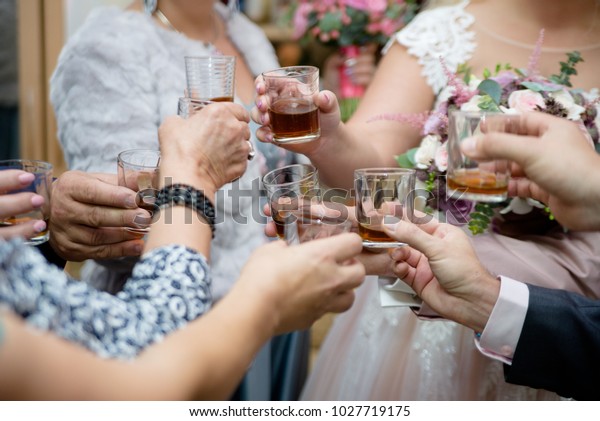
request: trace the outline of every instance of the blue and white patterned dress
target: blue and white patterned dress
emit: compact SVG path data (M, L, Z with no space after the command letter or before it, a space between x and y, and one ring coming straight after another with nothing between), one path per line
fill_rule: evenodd
M98 290L85 283L70 278L56 266L48 264L37 250L27 246L20 240L0 241L0 306L8 309L21 316L31 325L42 330L51 331L68 340L83 345L100 356L125 359L133 358L145 348L205 313L211 306L210 280L209 269L204 256L186 247L175 245L160 247L144 255L135 266L133 273L121 292L115 296Z

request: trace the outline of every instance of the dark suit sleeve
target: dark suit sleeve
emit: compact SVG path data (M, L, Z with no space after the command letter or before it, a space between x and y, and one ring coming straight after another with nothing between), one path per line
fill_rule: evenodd
M528 285L530 295L527 313L511 366L505 366L505 378L507 382L553 391L562 396L582 400L600 400L600 388L598 384L600 377L600 301L590 299L574 293Z

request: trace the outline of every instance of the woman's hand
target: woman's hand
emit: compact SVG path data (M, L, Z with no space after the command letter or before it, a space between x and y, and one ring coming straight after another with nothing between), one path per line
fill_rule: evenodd
M317 152L323 145L335 132L341 122L340 110L337 98L331 91L321 91L316 95L315 102L319 109L320 126L321 134L320 138L314 141L301 144L296 144L282 145L280 146L291 151L304 154L310 157L310 155ZM256 78L255 84L257 93L255 104L251 111L251 116L253 120L262 126L256 132L257 138L261 141L267 143L273 142L273 135L269 126L270 120L268 112L269 106L269 99L266 93L266 87L264 82L262 76Z
M252 150L250 142L249 115L242 106L232 103L214 103L193 114L189 119L184 120L178 117L167 117L159 129L159 137L161 149L161 182L165 184L165 177L170 177L169 183L180 183L195 184L200 183L202 188L212 194L224 185L240 177L246 170L249 154Z
M34 181L35 175L19 170L5 170L0 172L0 220L16 215L27 213L40 208L44 203L44 197L32 192L25 192L10 194L5 193L21 189L30 185ZM15 237L23 237L28 239L34 237L46 228L46 223L42 220L31 220L26 222L9 226L4 226L0 228L0 238L8 239Z
M362 242L356 234L346 233L327 238L311 241L300 245L288 246L282 241L273 242L258 249L249 259L241 274L238 285L246 290L247 299L263 300L273 311L274 325L274 334L306 328L327 312L343 312L350 308L354 300L354 289L362 283L365 273L363 265L354 259L362 251Z

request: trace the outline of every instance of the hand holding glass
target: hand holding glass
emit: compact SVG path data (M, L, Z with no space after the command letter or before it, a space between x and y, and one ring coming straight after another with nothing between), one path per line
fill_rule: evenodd
M129 188L138 192L137 197L137 205L146 210L152 215L159 187L159 175L160 151L156 150L142 149L132 149L120 152L117 159L118 167L118 184ZM150 228L126 228L127 230L143 234L148 232Z
M296 229L293 225L299 216L305 213L310 213L310 206L320 203L321 196L317 169L311 165L295 164L276 169L266 174L263 178L263 183L271 210L271 215L276 227L277 236L281 239L291 239L290 229Z
M273 134L273 143L286 144L304 143L318 139L320 135L319 110L314 100L319 91L319 69L312 66L290 66L262 73L266 88L266 93L269 103L268 110L271 130Z
M359 234L363 240L363 246L367 248L391 248L405 245L405 243L399 242L388 236L383 229L384 225L397 223L405 217L412 218L414 210L415 171L411 169L393 168L370 168L368 169L359 169L354 171L356 202L356 215L359 226Z
M500 113L472 112L455 111L450 113L448 131L448 139L447 143L448 151L447 186L448 195L457 199L464 199L485 202L501 202L507 198L508 185L510 177L510 163L505 160L497 160L482 162L471 160L462 153L461 148L462 141L469 137L482 133L497 132L510 132L515 125L517 116L511 116Z
M33 220L44 220L46 223L46 229L28 240L27 243L31 245L37 245L46 242L49 238L48 222L49 222L51 206L50 206L52 183L52 174L53 168L50 163L42 161L19 159L0 161L0 171L12 169L20 170L34 174L34 181L29 185L21 189L8 192L5 194L15 194L24 192L28 192L38 194L44 198L44 203L41 207L26 213L14 215L0 220L0 226L5 226L23 223Z

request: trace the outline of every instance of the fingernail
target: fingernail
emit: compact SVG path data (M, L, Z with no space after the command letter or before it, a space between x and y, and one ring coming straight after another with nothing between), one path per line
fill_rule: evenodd
M390 231L396 231L396 230L398 226L401 222L385 223L385 220L383 224L384 229L386 229Z
M328 104L330 101L329 95L326 93L323 94L325 99Z
M38 220L40 221L35 222L33 226L34 229L36 233L39 233L45 230L47 225L44 220Z
M133 222L133 224L138 227L141 228L146 228L150 225L151 221L151 217L150 217L146 214L138 214L134 217Z
M125 199L124 203L125 203L126 208L130 208L133 209L137 207L135 196L128 195Z
M258 100L256 104L258 109L261 109L262 107L262 100Z
M400 249L396 248L391 250L390 255L392 259L392 260L396 260L400 259L402 255L402 251Z
M143 249L143 245L141 243L137 243L133 246L133 250L137 255L141 254Z
M32 206L37 207L35 208L39 207L43 205L45 201L43 196L38 195L34 195L33 197L32 195L31 202Z
M30 184L35 178L35 175L31 173L25 173L20 175L19 174L18 178L21 184L26 185Z
M265 115L263 114L261 114L260 119L262 124L264 125L265 123Z
M268 134L265 136L265 140L269 142L273 142L273 138L272 134Z
M476 137L468 137L461 142L461 148L464 153L471 153L475 151L476 149L477 140Z

